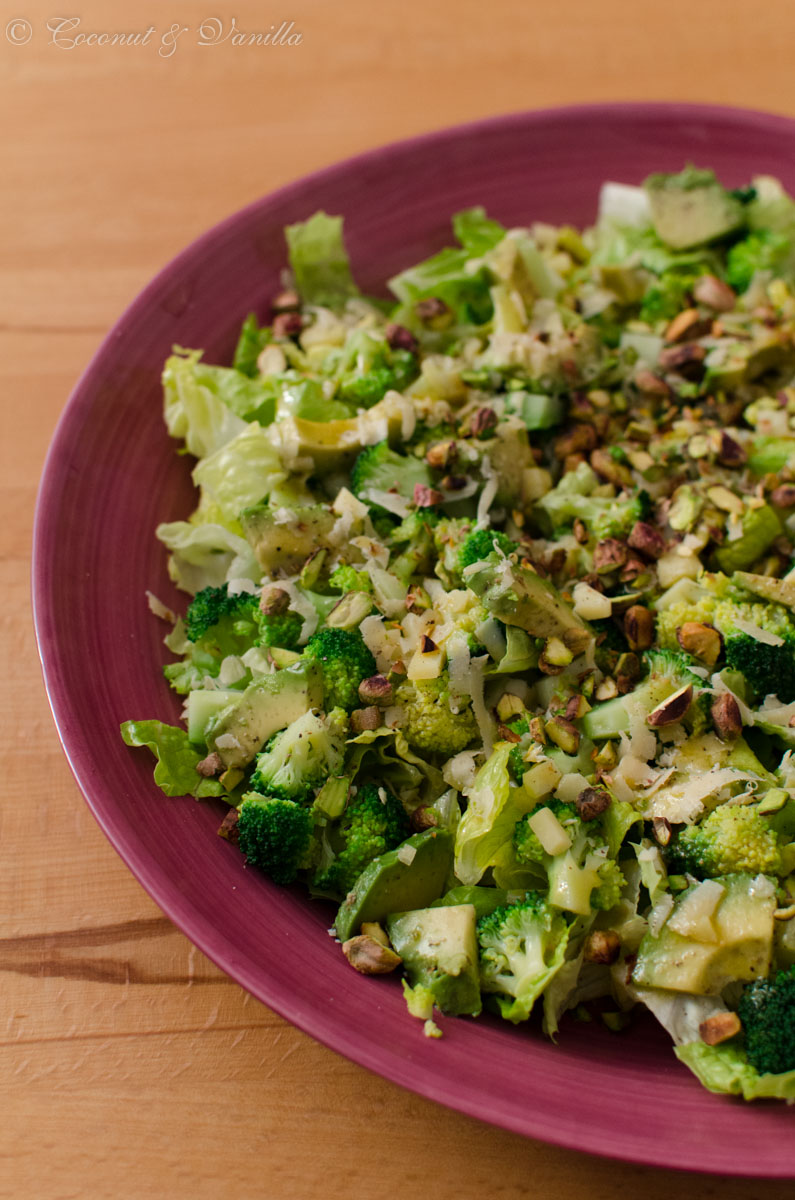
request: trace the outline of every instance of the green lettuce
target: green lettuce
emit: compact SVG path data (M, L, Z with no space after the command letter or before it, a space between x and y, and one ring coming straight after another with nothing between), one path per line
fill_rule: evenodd
M166 724L157 720L131 721L123 722L120 727L123 740L130 747L146 747L155 755L157 762L154 771L154 781L167 796L191 795L197 798L222 795L225 790L218 780L201 776L196 769L198 763L205 756L192 746L184 729Z
M477 884L487 869L496 862L500 851L512 838L514 827L522 813L512 801L508 763L512 745L505 742L496 748L478 772L468 798L467 808L458 827L455 844L455 874L462 884L469 885Z
M725 1094L742 1095L745 1100L771 1098L795 1101L795 1070L777 1074L759 1074L748 1062L744 1051L740 1045L730 1042L709 1046L699 1040L675 1047L676 1055L697 1077L704 1087L713 1092Z
M343 239L343 218L338 216L330 216L321 211L316 213L306 221L287 226L285 231L290 265L298 292L305 303L336 309L343 308L347 300L361 294L352 277L349 260Z
M193 594L209 586L217 587L234 579L244 578L256 583L260 581L262 573L249 544L243 537L217 522L196 523L184 521L159 524L155 535L171 552L168 565L170 578L179 588Z
M278 453L266 430L253 421L231 440L198 463L193 472L194 482L217 508L225 523L237 522L241 510L256 504L269 495L273 488L286 479L286 473Z

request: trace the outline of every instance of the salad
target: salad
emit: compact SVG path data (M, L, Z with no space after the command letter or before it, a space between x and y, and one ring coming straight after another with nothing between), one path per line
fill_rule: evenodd
M433 1014L495 1015L565 1037L566 1020L598 1020L619 1032L642 1005L671 1033L677 1057L712 1091L795 1101L795 200L770 176L730 191L708 170L690 168L634 186L604 184L595 226L507 229L476 207L453 216L454 244L389 280L390 301L363 296L352 275L339 218L321 213L286 230L290 270L265 322L247 317L230 367L205 364L201 350L175 347L163 370L166 427L192 457L199 504L188 518L158 527L174 583L193 597L179 617L151 595L151 609L168 623L166 680L184 700L185 728L145 719L124 722L124 741L155 753L155 780L166 794L222 799L229 807L219 830L254 870L336 906L334 932L351 967L370 975L400 972L408 1008L430 1037L442 1035Z

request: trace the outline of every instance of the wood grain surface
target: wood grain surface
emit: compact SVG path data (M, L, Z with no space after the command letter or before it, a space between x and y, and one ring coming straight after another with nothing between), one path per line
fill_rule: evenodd
M105 331L152 274L199 231L276 185L358 150L422 130L501 111L599 99L692 99L795 113L791 76L795 9L790 1L672 0L656 5L615 0L476 4L461 0L385 5L366 0L272 0L268 3L161 0L155 5L95 2L75 6L16 0L0 16L0 113L2 117L0 348L2 435L0 553L3 647L0 909L0 1196L66 1200L73 1197L257 1197L358 1200L389 1190L446 1200L459 1197L609 1198L623 1196L784 1200L792 1185L691 1176L618 1164L517 1138L422 1101L334 1055L262 1007L208 962L159 912L105 841L73 783L46 705L29 612L29 556L35 493L48 442L71 389ZM291 46L234 45L231 17L248 34L292 21L302 43ZM145 31L151 23L155 32L139 45L63 44L79 34ZM75 11L79 23L57 35L46 27L61 13ZM172 25L181 31L168 54Z

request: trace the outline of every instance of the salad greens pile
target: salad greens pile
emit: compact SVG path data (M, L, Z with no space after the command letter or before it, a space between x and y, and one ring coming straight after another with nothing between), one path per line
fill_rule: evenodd
M335 930L349 963L367 975L402 970L408 1009L439 1037L433 1013L478 1015L483 1007L516 1024L536 1013L553 1037L566 1014L621 1030L640 1003L670 1031L678 1055L712 1091L795 1100L795 278L795 203L771 177L728 191L710 171L691 168L634 186L605 184L596 226L507 229L475 207L452 218L455 243L390 280L391 302L363 296L353 278L338 219L321 213L286 230L291 274L266 323L247 317L230 367L205 364L200 350L175 348L163 371L166 427L192 457L199 504L189 518L159 526L173 582L194 597L179 618L151 596L153 611L171 623L166 680L184 698L186 730L146 719L123 724L124 740L155 752L155 780L167 794L222 798L230 807L219 832L278 885L300 881L314 897L337 904Z

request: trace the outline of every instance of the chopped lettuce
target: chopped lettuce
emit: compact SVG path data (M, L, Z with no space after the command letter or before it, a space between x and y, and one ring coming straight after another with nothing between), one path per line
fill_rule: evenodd
M189 741L187 732L182 728L169 725L157 720L129 721L121 725L122 738L127 745L133 747L146 747L155 755L157 762L154 771L154 781L168 797L190 795L200 798L223 795L224 789L218 780L204 777L197 772L196 767L205 754L196 750Z

